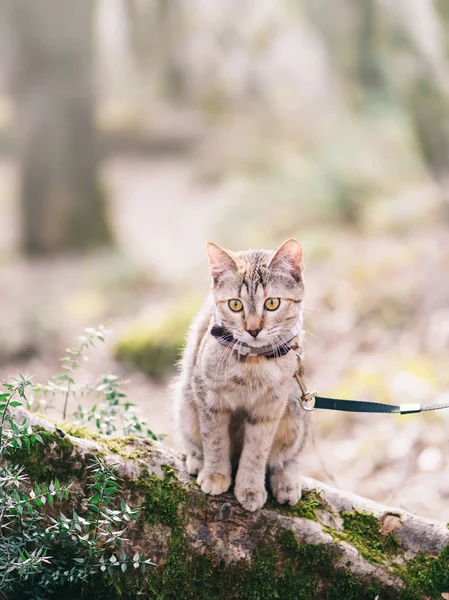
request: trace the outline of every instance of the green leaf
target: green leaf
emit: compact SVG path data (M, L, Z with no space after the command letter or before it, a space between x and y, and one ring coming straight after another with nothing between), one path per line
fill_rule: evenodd
M10 404L10 406L15 407L22 406L22 403L19 401L11 401Z

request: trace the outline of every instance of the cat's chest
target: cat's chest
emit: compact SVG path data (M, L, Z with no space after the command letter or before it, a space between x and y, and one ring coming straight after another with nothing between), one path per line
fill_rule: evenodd
M232 365L228 363L224 369L217 368L209 380L211 399L216 398L228 405L233 411L242 408L248 408L256 403L260 403L264 399L269 402L274 401L279 397L287 394L293 374L294 362L282 360L272 360L263 357L259 358L249 359L242 362L235 361Z

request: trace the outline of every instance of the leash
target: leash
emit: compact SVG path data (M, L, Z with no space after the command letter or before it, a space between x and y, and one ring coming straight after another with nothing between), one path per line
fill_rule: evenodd
M374 402L336 399L318 396L315 391L309 391L304 381L304 363L301 355L297 353L298 368L294 375L301 391L301 394L298 399L303 409L310 412L316 409L322 409L361 413L410 414L449 408L449 403L422 405L418 403L414 403L395 405Z

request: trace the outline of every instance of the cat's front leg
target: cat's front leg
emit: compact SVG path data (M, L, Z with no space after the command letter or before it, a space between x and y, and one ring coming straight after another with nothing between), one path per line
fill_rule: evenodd
M278 419L270 419L266 418L264 420L254 421L246 421L244 427L244 442L235 484L234 494L241 505L246 509L250 511L254 511L262 507L265 503L267 498L267 494L265 486L265 474L268 455L271 447L278 424Z
M231 483L230 435L229 434L229 428L231 416L230 412L217 407L212 404L206 404L199 407L200 426L203 444L204 463L203 467L198 476L197 481L204 493L216 495L226 492L229 488Z

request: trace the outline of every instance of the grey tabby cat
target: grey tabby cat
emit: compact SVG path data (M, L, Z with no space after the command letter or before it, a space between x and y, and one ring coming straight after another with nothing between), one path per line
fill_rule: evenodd
M267 469L272 493L279 503L296 504L302 495L298 458L306 439L310 415L299 406L298 389L293 377L296 367L297 337L302 326L303 272L302 247L296 239L288 239L276 252L265 250L231 252L209 242L207 250L213 282L212 293L191 326L181 365L181 373L176 385L176 414L187 452L187 469L190 474L198 474L197 480L204 493L217 495L227 491L231 484L232 467L238 464L234 492L237 499L246 510L255 511L263 506L267 498L265 479Z

